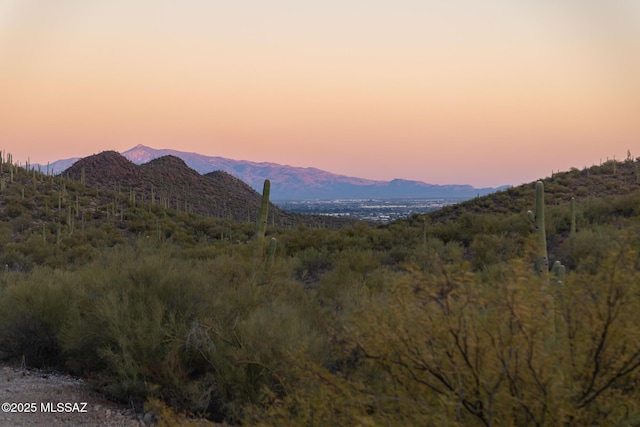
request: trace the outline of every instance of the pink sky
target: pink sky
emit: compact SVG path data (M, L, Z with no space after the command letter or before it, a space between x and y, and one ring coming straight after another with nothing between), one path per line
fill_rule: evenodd
M212 1L72 1L0 0L0 147L21 161L43 162L113 150L123 151L139 144L247 160L316 167L337 173L374 179L405 178L440 184L463 183L484 186L524 183L550 174L552 170L588 166L612 156L640 155L640 1L592 1L400 1L326 0L313 6L299 1L236 1L224 6Z

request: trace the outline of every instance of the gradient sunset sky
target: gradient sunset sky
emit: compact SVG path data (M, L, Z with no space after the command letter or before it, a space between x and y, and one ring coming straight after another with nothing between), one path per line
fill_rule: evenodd
M15 160L40 163L112 150L123 151L139 144L238 159L317 167L336 173L373 179L413 179L437 184L516 185L550 175L552 170L586 167L612 157L640 156L640 0L423 0L419 1L335 0L224 1L210 0L0 0L0 148L13 154Z

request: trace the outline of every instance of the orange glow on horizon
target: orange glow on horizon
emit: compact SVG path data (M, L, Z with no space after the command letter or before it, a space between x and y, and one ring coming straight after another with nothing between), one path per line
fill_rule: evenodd
M576 10L577 24L570 23L559 6L485 5L487 10L470 1L465 6L407 3L408 10L390 5L369 11L331 1L322 6L276 5L272 12L255 2L255 10L201 4L195 10L176 5L159 6L145 0L134 6L117 3L72 8L66 1L45 10L29 10L14 2L15 19L0 19L0 55L9 59L0 63L0 139L4 148L18 158L41 162L90 154L108 149L126 150L137 144L243 159L319 167L337 173L376 179L407 178L436 183L468 183L481 186L521 182L543 171L585 166L602 157L625 154L640 138L640 58L629 53L640 51L640 32L632 25L599 23L600 11ZM501 169L506 157L513 166L508 170ZM628 10L623 19L640 19Z

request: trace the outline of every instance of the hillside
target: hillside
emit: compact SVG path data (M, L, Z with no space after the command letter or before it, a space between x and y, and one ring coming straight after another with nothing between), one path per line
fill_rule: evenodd
M543 178L547 236L549 263L559 260L570 268L576 268L581 257L594 250L604 251L605 244L594 241L608 241L608 230L612 227L623 229L627 224L636 222L640 214L640 158L635 160L630 158L625 161L609 161L603 164L580 170L574 168L569 171L555 173L550 177ZM436 238L445 242L460 242L464 257L471 261L474 268L480 269L521 256L525 253L525 243L534 228L526 212L535 208L535 183L528 183L507 190L473 199L432 212L412 217L387 226L391 228L408 226L424 238ZM578 232L575 236L570 235L573 220ZM575 198L575 213L571 209L571 198ZM494 253L488 258L481 255L490 251Z
M238 222L255 222L260 210L262 196L240 180L220 171L202 175L187 166L184 161L174 156L159 157L139 166L133 163L117 152L111 151L87 157L79 160L61 174L75 181L83 181L87 186L115 192L125 195L135 203L144 203L201 215L228 219ZM288 213L270 203L269 214L269 224L283 226L308 225L338 227L349 223L349 221L339 219Z
M436 212L375 226L360 222L342 228L267 225L265 238L256 239L253 222L207 217L187 211L218 201L206 192L234 189L224 196L228 206L251 197L253 191L223 171L201 176L172 156L137 166L113 153L86 159L69 179L18 167L0 157L0 346L0 358L29 367L54 368L85 377L101 393L142 413L153 411L164 424L177 423L175 413L186 413L233 425L466 425L533 425L542 426L635 425L640 417L640 328L636 327L640 305L640 188L639 161L611 162L581 171L571 170L544 179L545 203L535 203L532 183ZM542 221L533 223L525 212L535 207ZM176 196L179 208L164 208Z
M573 168L569 171L555 173L550 177L541 179L545 185L545 202L550 205L560 205L568 203L573 197L579 202L612 196L625 195L640 189L640 172L638 168L639 159L635 161L631 158L624 161L608 161L603 164L581 169ZM435 222L445 222L454 220L464 213L481 214L502 214L526 212L531 206L534 195L534 183L528 183L456 204L428 214L429 218Z

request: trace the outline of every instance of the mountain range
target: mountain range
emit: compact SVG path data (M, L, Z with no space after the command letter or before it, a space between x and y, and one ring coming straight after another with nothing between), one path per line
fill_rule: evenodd
M396 179L389 181L372 180L335 174L320 169L297 167L273 163L244 161L167 149L157 149L142 145L138 145L120 154L134 163L140 165L163 156L174 156L183 160L187 166L201 174L220 170L235 176L257 191L261 191L265 179L271 179L271 200L328 199L353 198L458 198L462 199L485 195L508 188L508 185L495 188L475 188L470 185L436 185L413 180ZM70 168L79 158L54 161L48 166L55 174Z

